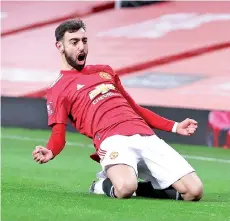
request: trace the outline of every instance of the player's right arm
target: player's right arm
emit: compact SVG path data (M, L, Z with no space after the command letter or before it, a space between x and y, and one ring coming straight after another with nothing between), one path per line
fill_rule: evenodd
M42 164L47 162L52 159L60 153L63 149L65 145L66 126L68 117L70 111L69 106L70 106L66 97L63 97L59 96L56 98L48 95L47 100L48 121L48 125L52 127L52 133L46 146L46 147L41 146L37 146L33 152L32 154L35 161Z
M132 107L148 124L150 127L165 131L177 133L181 135L188 136L194 134L197 128L197 123L195 120L191 119L188 118L183 121L179 123L165 118L151 111L136 104L136 103L133 99L125 90L122 85L118 76L119 75L115 75L116 86L121 93L126 99Z

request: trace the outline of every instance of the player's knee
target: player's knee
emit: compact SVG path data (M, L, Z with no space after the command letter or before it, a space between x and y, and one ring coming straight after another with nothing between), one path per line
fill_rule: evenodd
M182 193L182 196L185 201L198 201L202 198L203 194L203 185L200 179L195 172L194 172L187 175L182 178L177 182L173 185L175 185L174 187L178 192Z
M203 194L203 186L202 182L197 182L197 183L189 188L188 191L192 201L198 201L202 198Z
M116 186L115 193L116 191L116 197L119 198L130 198L136 190L137 188L137 181L125 181L120 184Z

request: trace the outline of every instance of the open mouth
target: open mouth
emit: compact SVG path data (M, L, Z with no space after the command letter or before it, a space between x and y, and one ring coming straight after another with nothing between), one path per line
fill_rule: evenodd
M85 59L85 54L82 54L78 55L78 59L77 57L78 61L84 61Z

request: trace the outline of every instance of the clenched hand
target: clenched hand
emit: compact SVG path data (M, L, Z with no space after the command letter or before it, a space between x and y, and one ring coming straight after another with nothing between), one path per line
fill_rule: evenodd
M33 158L37 163L42 164L46 163L54 157L52 151L44 147L40 146L36 146L35 150L32 153Z

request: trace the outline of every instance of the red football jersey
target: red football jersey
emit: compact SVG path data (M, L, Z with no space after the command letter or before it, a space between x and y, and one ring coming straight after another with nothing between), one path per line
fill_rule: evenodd
M93 139L95 148L98 149L102 141L107 137L118 134L121 135L129 135L140 134L151 135L155 133L153 131L148 125L134 110L123 96L117 87L119 79L118 77L109 66L99 65L93 65L91 66L87 66L80 72L75 70L69 71L61 71L61 74L57 80L49 89L47 95L48 124L50 126L56 123L62 123L67 124L67 120L69 119L74 127L82 134Z

